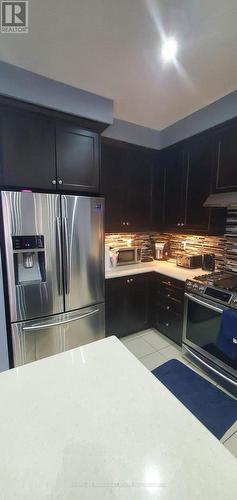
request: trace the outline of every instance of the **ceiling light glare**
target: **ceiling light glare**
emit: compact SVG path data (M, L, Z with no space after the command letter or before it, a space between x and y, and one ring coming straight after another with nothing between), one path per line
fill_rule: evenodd
M165 40L162 47L162 53L161 51L162 57L162 59L166 62L170 62L174 61L177 53L178 47L177 41L172 37L170 37Z

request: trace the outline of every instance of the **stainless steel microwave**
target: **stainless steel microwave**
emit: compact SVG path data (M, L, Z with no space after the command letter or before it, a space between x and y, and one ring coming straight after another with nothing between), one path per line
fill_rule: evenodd
M120 266L120 265L135 264L141 262L141 247L135 246L131 246L127 247L119 247L117 250L117 265Z

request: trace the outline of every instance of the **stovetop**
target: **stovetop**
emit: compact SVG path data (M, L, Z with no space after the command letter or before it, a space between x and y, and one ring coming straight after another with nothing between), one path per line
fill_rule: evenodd
M193 281L201 282L205 285L216 287L220 289L235 291L237 291L237 273L233 273L225 271L220 271L204 275L200 275L193 278Z
M218 272L214 272L209 274L201 275L195 277L191 280L187 280L185 286L186 292L194 294L200 295L215 302L218 302L230 307L237 308L237 273L233 273L225 271Z

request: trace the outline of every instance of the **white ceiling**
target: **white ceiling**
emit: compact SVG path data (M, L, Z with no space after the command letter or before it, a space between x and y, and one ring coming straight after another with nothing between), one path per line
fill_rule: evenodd
M237 88L237 0L29 0L29 34L0 34L0 59L43 75L110 98L114 99L114 114L116 118L156 129L162 129L167 126L225 95ZM163 65L160 56L161 40L164 35L176 36L180 46L177 65Z

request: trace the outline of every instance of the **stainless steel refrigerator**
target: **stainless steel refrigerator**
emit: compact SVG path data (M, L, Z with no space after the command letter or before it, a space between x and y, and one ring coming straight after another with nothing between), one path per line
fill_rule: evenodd
M14 367L76 347L104 337L104 227L103 223L104 199L100 198L53 194L2 191L1 195L4 229L5 248L12 343L13 349Z

